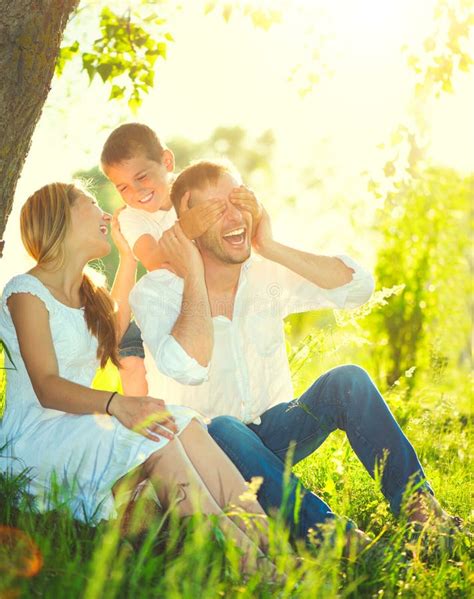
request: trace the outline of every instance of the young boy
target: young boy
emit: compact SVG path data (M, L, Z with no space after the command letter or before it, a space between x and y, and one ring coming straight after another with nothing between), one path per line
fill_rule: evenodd
M163 145L154 131L146 125L138 123L129 123L120 126L111 133L105 143L101 155L102 170L119 192L125 204L119 215L120 229L137 259L150 271L161 267L168 258L159 242L164 232L176 223L177 215L170 198L170 191L175 164L173 152ZM120 345L120 355L122 359L121 377L124 390L131 395L147 395L143 345L140 332L133 321L125 334ZM188 207L189 194L184 194L180 207L179 226L189 239L197 239L220 219L226 211L226 200L218 199ZM251 213L256 227L263 212L253 193L241 185L229 198L231 202L242 202Z
M177 216L172 204L169 193L174 171L174 154L162 144L154 131L146 125L138 123L129 123L120 126L111 133L105 143L101 155L102 170L119 192L126 206L119 214L120 229L137 259L141 261L147 270L153 270L160 267L166 259L159 242L164 232L175 224ZM140 332L136 324L132 321L120 344L120 352L122 367L120 373L124 392L130 395L147 395L148 390L144 360L143 344ZM182 230L190 240L198 237L220 218L225 209L225 201L217 200L206 206L197 206L183 211L179 220ZM183 207L187 207L185 197Z
M164 147L153 130L145 125L137 123L129 123L120 126L112 132L106 141L101 154L101 164L103 171L119 192L126 206L119 216L120 229L137 259L149 270L157 269L163 264L165 257L159 243L162 233L175 224L177 217L169 195L174 169L174 156L170 149ZM179 222L182 230L189 239L196 239L221 217L225 209L225 201L217 200L206 206L197 206L182 212Z

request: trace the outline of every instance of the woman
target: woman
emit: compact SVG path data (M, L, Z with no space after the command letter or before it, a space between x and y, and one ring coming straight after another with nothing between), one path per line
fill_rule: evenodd
M239 498L247 488L238 471L210 437L194 412L186 408L166 406L162 400L149 397L130 397L89 388L99 363L102 367L109 359L118 366L117 345L129 321L128 294L135 278L136 263L115 222L113 227L120 256L120 262L111 295L92 281L86 269L88 261L106 255L110 250L107 234L110 216L102 211L92 197L73 185L54 183L37 190L26 202L21 213L21 232L24 246L37 263L28 273L14 277L5 287L1 303L0 334L10 351L16 369L9 371L6 408L0 427L0 448L7 443L1 467L17 474L28 468L31 480L28 490L38 498L40 508L47 509L51 488L57 483L76 517L85 520L108 518L115 514L113 494L122 478L133 471L139 481L150 480L161 503L166 506L174 496L181 516L195 512L196 501L202 513L219 515L223 530L236 540L247 559L257 550L242 520L233 521L221 512L224 505L233 504L263 518L264 512L256 501L242 502ZM257 544L265 546L265 534L259 531ZM118 314L114 314L114 300L118 307Z

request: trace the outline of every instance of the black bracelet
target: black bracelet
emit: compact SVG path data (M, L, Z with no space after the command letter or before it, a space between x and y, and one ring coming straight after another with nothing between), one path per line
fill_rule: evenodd
M109 407L112 400L117 393L117 391L113 392L107 402L105 410L108 415L112 416L112 415L109 411Z

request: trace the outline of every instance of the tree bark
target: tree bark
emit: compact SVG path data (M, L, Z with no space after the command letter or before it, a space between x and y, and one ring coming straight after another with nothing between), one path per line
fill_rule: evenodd
M0 17L0 211L0 258L2 257L3 245L2 240L8 217L11 211L16 186L31 144L32 136L48 94L63 33L69 17L78 5L79 0L1 0Z

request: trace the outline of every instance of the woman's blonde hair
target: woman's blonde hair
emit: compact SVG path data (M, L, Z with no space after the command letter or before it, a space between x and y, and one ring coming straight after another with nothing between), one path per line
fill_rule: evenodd
M21 237L26 250L39 265L47 265L59 268L64 264L65 255L64 248L65 236L71 225L71 207L78 197L84 193L80 188L73 184L51 183L38 190L29 197L22 208L20 218ZM98 340L97 356L103 368L109 358L116 366L120 366L118 352L117 323L114 303L105 287L84 272L80 292L85 314L85 319L89 330Z

